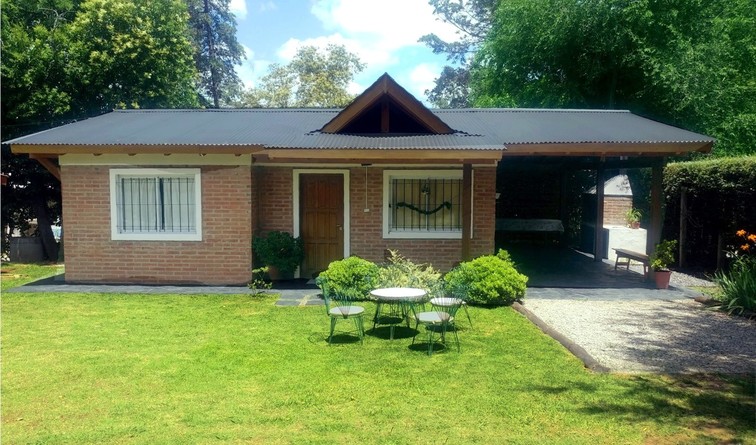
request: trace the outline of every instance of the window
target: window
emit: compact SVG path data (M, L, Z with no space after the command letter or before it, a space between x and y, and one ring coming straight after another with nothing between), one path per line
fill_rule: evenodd
M112 240L180 240L197 241L201 240L201 218L200 169L112 169L110 173L111 189L111 208Z
M456 170L430 171L384 171L384 238L461 238L462 226L462 172Z

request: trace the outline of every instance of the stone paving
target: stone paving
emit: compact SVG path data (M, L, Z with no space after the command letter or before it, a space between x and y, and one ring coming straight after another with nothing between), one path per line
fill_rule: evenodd
M323 299L319 296L319 291L311 289L295 289L291 290L286 290L272 291L280 294L279 298L276 303L276 306L310 306L323 305L324 303Z

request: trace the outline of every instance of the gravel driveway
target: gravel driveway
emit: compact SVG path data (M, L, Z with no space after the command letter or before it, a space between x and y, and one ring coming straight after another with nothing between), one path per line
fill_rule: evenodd
M522 306L564 337L581 347L601 365L614 372L628 372L691 373L708 372L734 374L756 373L756 321L728 315L702 305L680 291L648 289L607 289L529 288Z

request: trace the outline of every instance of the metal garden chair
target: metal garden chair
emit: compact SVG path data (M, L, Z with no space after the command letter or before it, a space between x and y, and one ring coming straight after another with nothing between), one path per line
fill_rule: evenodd
M461 308L465 310L464 311L468 320L469 324L471 328L473 327L470 315L468 310L468 306L467 302L463 299L459 299ZM458 299L457 297L443 297L444 299L449 300ZM441 298L434 298L429 301L432 305L434 300L441 300Z
M455 322L456 313L463 303L463 299L455 297L435 297L430 300L430 311L415 312L414 316L416 321L415 329L416 333L412 340L413 345L419 332L418 327L422 324L425 328L428 334L428 356L432 355L434 343L434 334L439 333L438 339L446 346L446 334L450 329L455 338L458 352L460 351L460 345Z
M330 319L330 331L328 339L329 345L332 343L333 335L337 321L342 320L352 320L354 324L361 344L363 343L364 335L364 326L363 317L365 309L361 306L354 305L353 302L358 300L358 296L347 292L341 293L333 293L325 286L321 286L322 294L324 298L326 311Z

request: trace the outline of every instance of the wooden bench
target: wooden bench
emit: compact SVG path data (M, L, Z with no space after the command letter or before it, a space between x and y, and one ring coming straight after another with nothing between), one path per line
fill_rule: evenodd
M630 265L631 260L637 261L643 264L644 276L648 277L649 256L643 253L633 251L625 249L619 248L612 248L616 252L615 271L618 265L625 265L628 270ZM620 259L626 259L627 261L620 262Z

